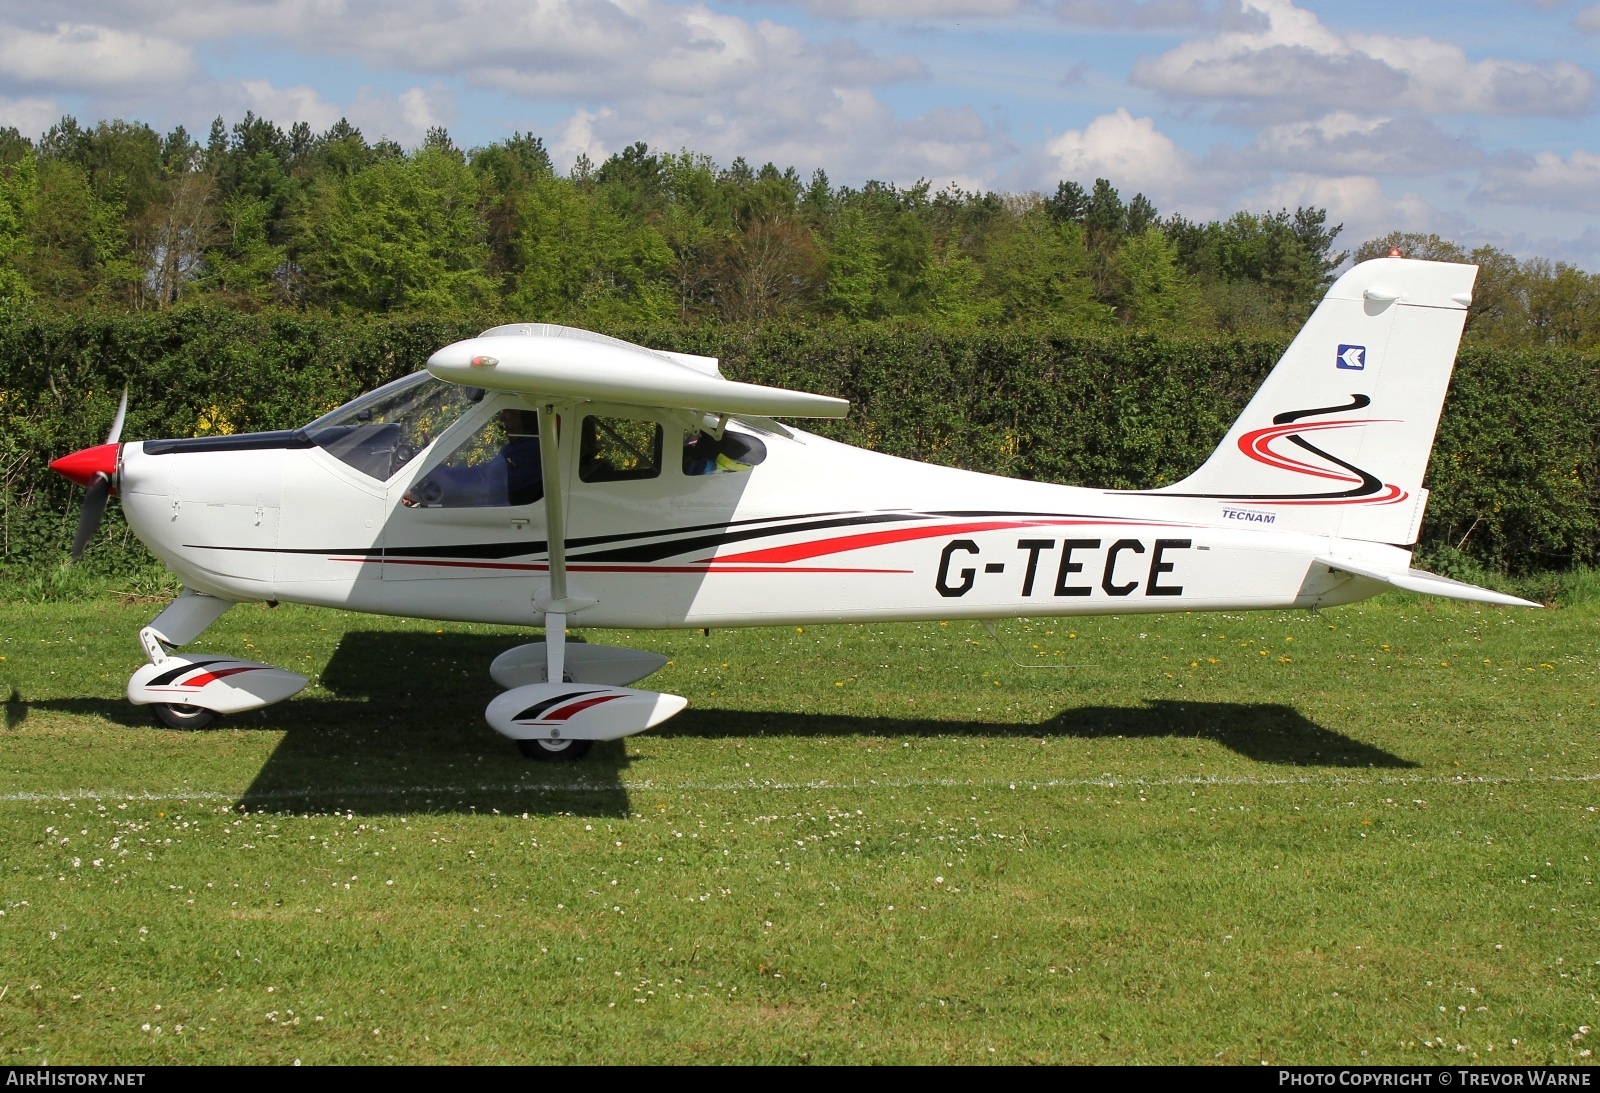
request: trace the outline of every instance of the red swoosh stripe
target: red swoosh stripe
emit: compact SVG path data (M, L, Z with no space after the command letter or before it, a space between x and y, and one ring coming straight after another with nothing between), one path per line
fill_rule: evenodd
M1244 503L1251 505L1348 505L1354 504L1381 505L1393 504L1404 500L1409 496L1409 492L1393 484L1385 484L1385 492L1365 497L1340 499L1315 499L1297 500L1287 499L1253 500Z
M572 564L567 567L569 572L627 573L689 573L700 574L715 571L722 558L710 562L681 565L633 564ZM426 567L548 572L548 563L511 563L399 558L383 560L386 565L405 565ZM724 570L730 572L768 573L773 572L847 574L889 574L914 572L903 569L828 567L748 566ZM329 561L362 563L373 559L348 557L329 557Z
M580 700L547 712L533 722L517 722L521 724L531 724L540 722L559 721L565 721L588 708L626 696L613 694L596 696Z
M1075 519L1063 520L1042 519L1036 520L992 521L902 528L830 538L707 559L719 563L781 563L876 546L942 536L1031 527L1054 526L1072 526L1109 523L1105 520Z
M263 666L253 665L247 665L218 670L213 672L207 672L183 682L180 686L186 688L199 688L215 680L242 673L260 670L264 670Z
M1342 471L1331 471L1325 468L1317 467L1270 449L1270 442L1283 436L1301 432L1343 428L1379 423L1388 423L1393 419L1370 419L1372 420L1296 423L1272 426L1248 432L1239 438L1238 447L1248 457L1272 467L1343 482L1357 483L1361 480Z

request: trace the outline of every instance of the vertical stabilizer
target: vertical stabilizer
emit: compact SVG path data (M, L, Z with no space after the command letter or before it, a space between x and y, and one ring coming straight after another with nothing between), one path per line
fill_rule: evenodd
M1212 456L1191 477L1147 496L1186 498L1233 520L1239 511L1264 514L1275 528L1403 545L1416 542L1426 498L1422 484L1478 269L1468 265L1385 258L1359 264L1336 281Z

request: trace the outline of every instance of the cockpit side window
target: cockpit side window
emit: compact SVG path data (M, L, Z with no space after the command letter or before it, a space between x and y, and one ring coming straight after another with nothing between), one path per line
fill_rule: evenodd
M314 443L353 468L376 479L386 480L417 456L429 443L458 419L470 405L483 399L483 390L440 381L423 372L396 381L360 397L307 425L304 431Z
M508 407L498 412L404 494L402 501L407 507L444 508L496 507L529 505L543 497L537 414L531 410Z

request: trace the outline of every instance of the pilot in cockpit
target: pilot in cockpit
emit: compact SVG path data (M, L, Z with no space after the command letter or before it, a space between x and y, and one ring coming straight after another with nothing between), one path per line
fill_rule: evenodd
M536 412L508 407L501 412L406 493L401 500L407 507L493 507L527 505L542 498L541 458Z

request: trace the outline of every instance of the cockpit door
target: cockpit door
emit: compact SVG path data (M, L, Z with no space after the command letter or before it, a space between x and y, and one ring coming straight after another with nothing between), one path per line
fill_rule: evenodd
M390 483L382 571L386 611L427 617L490 620L527 624L533 617L532 597L537 587L548 580L537 416L532 407L513 395L492 395L460 419L428 457Z

